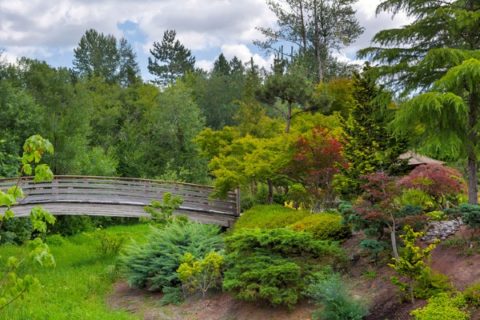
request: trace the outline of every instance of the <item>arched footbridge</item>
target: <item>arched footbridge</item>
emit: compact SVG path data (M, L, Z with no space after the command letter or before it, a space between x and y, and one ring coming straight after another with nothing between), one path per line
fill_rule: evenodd
M82 215L120 217L138 217L147 216L143 208L150 204L152 200L162 200L164 192L182 197L183 203L175 213L187 215L193 220L205 223L215 224L228 227L236 220L240 212L240 196L238 192L230 192L225 199L215 199L211 198L213 187L193 184L167 182L152 180L129 178L103 177L68 176L56 176L52 182L35 183L31 178L21 178L19 186L23 189L25 196L13 207L16 217L28 216L32 208L39 205L55 215ZM0 189L5 190L17 183L17 179L0 179Z

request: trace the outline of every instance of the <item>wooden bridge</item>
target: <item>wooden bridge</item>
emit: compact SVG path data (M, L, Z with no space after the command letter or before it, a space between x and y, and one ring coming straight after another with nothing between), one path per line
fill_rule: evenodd
M162 200L164 192L182 197L183 203L175 214L185 214L193 220L205 223L210 223L229 227L240 214L240 200L238 191L229 193L226 199L211 199L213 187L192 184L167 182L152 180L128 178L69 176L56 176L52 182L35 183L31 178L22 178L20 184L26 196L13 207L16 216L20 217L29 215L32 208L39 205L55 215L82 215L120 217L136 217L149 216L144 212L144 207L150 204L152 200ZM0 179L0 189L5 190L17 183L17 179Z

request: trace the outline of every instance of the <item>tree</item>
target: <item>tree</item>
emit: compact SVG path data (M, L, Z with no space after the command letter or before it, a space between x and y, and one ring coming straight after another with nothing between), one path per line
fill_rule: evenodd
M417 189L421 190L433 198L435 202L444 208L448 206L449 200L452 201L456 204L455 197L465 191L465 186L462 174L458 170L441 165L435 164L427 164L425 165L421 165L412 170L408 175L399 180L399 185L403 188Z
M93 29L89 29L81 38L77 48L74 49L74 60L73 62L74 68L79 75L88 77L97 76L103 77L106 81L115 82L118 63L120 58L117 48L117 42L114 36L100 33Z
M369 57L378 63L376 70L384 80L402 90L404 95L420 91L433 91L421 95L408 102L400 111L395 124L399 132L408 132L416 143L432 153L449 158L466 157L467 161L469 186L469 203L477 204L477 173L478 167L477 154L480 140L478 128L480 109L480 90L478 86L480 75L480 2L471 0L442 1L438 0L388 0L381 3L377 8L377 12L389 11L395 14L401 11L413 18L413 22L400 28L384 30L376 34L373 40L377 45L360 51L360 57Z
M78 45L74 50L74 58L73 62L74 68L78 75L89 78L94 77L100 77L110 83L119 83L125 86L131 85L138 80L140 71L136 59L136 55L127 40L123 38L119 41L112 35L105 35L93 29L89 29L82 37Z
M176 39L176 30L168 30L164 32L163 38L161 43L157 42L153 42L153 49L149 50L153 58L148 57L148 69L151 74L157 77L155 82L164 86L172 83L177 79L194 70L195 58L187 48Z
M118 77L119 83L125 87L127 87L136 83L140 81L140 69L136 60L136 54L131 46L125 38L120 39L118 51L119 51L119 64Z
M222 75L226 76L230 75L231 71L231 67L229 62L226 59L222 52L214 63L214 66L212 71L212 75Z
M277 16L278 31L271 28L258 28L266 38L266 42L257 41L256 44L265 49L279 52L283 51L283 43L292 44L292 52L301 59L309 60L309 66L316 71L316 80L322 83L327 73L327 64L333 50L337 50L352 43L363 31L355 17L355 11L351 6L358 0L267 0L268 7ZM280 49L276 48L280 44Z
M305 186L308 192L315 200L315 202L312 207L315 211L321 209L320 205L332 205L334 198L333 181L334 175L338 173L340 168L346 164L342 155L342 146L335 136L328 129L320 127L315 127L309 132L298 137L293 149L294 154L284 171L290 179Z
M311 99L311 85L302 75L295 73L288 73L284 74L274 74L268 77L261 89L256 93L259 100L267 104L276 111L280 113L286 122L285 131L287 134L290 130L291 122L294 117L302 112L309 111L314 111L316 107L309 107L308 104ZM295 107L299 107L299 111L295 111ZM286 109L281 107L286 107Z
M383 171L394 175L400 173L405 169L405 164L397 158L406 151L406 141L390 132L388 128L389 122L393 119L395 110L390 93L376 84L375 78L368 71L368 66L362 74L354 74L351 86L352 106L348 118L342 122L344 147L344 156L349 165L341 168L342 175L337 178L337 185L343 194L352 197L358 196L361 192L361 186L364 181L360 177L379 171Z
M354 210L359 217L349 217L355 221L369 235L375 235L380 239L384 234L385 229L390 233L390 240L394 258L399 259L397 244L397 229L408 222L416 218L421 218L416 211L410 212L401 209L401 204L397 200L402 191L395 178L392 177L383 172L378 172L367 175L364 178L366 182L362 187L364 193L354 206Z

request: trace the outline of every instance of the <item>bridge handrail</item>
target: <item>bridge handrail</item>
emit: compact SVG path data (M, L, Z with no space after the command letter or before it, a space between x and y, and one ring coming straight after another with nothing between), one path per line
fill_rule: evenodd
M118 199L116 200L108 200L112 203L121 203L138 202L139 206L148 204L152 200L161 200L161 196L167 192L180 195L184 198L184 203L180 209L187 208L192 211L200 211L225 214L236 216L240 215L240 200L238 191L229 193L225 199L214 199L209 196L214 190L213 186L149 179L116 177L65 175L57 175L52 182L34 182L32 177L22 177L19 184L24 190L26 196L18 205L25 205L46 202L50 203L57 202L63 202L106 203L107 199ZM15 184L19 178L0 178L0 189Z

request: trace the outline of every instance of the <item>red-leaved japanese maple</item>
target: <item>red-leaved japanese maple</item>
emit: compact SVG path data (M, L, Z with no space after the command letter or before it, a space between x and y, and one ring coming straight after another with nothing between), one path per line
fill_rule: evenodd
M420 165L410 172L410 174L400 179L399 186L403 188L418 189L423 191L432 197L440 205L445 206L448 199L459 194L460 193L465 192L466 188L465 182L461 174L458 170L438 164L427 164L425 165Z
M293 156L285 169L286 175L292 180L296 182L301 183L316 200L316 207L320 202L327 203L333 200L333 189L332 184L334 176L339 172L339 167L346 165L342 153L342 145L327 128L315 127L308 133L300 136L294 145Z

